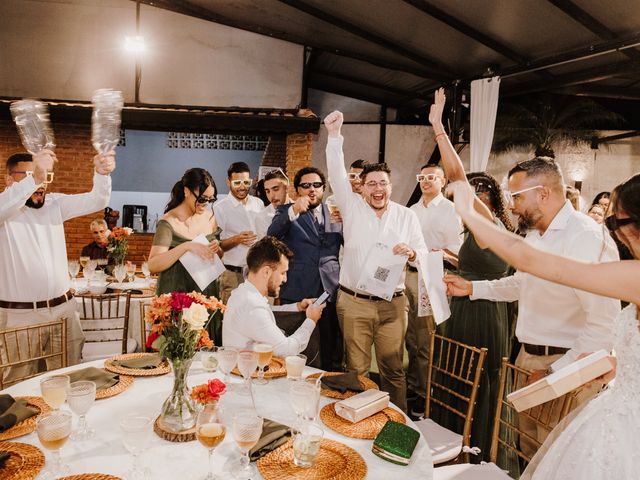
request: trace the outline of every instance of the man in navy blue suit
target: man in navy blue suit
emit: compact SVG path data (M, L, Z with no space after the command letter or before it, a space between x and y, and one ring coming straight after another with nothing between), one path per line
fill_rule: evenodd
M281 287L280 298L283 304L297 302L305 298L319 297L326 290L330 296L319 323L321 364L323 369L330 371L342 370L343 342L335 307L336 293L339 277L339 268L338 253L343 240L341 223L332 223L329 210L322 201L326 182L324 174L319 169L312 167L304 167L297 172L293 181L297 196L296 202L278 207L267 234L282 240L293 251L294 255L290 262L287 282Z

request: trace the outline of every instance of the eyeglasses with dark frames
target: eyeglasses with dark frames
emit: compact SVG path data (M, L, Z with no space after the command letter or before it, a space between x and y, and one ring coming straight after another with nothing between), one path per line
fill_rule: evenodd
M611 215L605 218L604 222L609 231L613 233L617 230L626 225L634 223L638 223L635 220L629 217L625 218L618 218L613 215Z
M214 203L216 201L216 197L211 197L199 196L198 198L197 196L196 202L201 205Z
M321 182L305 182L299 184L299 188L305 189L309 189L312 187L318 189L323 187L325 183Z

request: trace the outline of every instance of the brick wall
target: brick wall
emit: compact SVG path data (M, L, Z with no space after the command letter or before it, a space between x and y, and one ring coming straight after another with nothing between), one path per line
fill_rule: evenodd
M293 179L297 171L303 167L312 165L312 150L313 134L289 134L286 139L286 175L291 179L290 190L290 195L295 199L295 191L293 188Z

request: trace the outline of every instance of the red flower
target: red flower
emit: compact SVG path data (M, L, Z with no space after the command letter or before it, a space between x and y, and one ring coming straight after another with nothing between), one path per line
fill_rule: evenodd
M154 350L152 346L153 342L160 336L160 334L156 332L151 332L147 337L146 345L147 349L151 349Z
M182 309L189 308L194 301L189 294L173 292L172 294L171 305L172 309L181 313Z
M226 386L223 382L218 379L213 379L208 381L208 391L213 400L219 400L220 396L226 392Z

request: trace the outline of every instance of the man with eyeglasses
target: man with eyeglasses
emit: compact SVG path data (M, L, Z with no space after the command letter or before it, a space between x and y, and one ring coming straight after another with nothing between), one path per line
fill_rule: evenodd
M244 162L235 162L229 166L227 184L229 188L229 194L214 205L214 212L218 225L221 229L221 241L220 245L224 252L224 262L226 269L220 277L220 295L222 303L226 303L231 293L238 285L244 281L243 269L246 265L246 255L249 248L257 239L257 230L256 220L264 208L264 204L259 198L249 195L249 190L252 184L249 166Z
M321 365L322 369L334 371L343 369L342 360L343 341L337 317L335 301L340 269L338 255L342 241L342 223L331 222L329 210L326 204L322 202L325 188L325 178L323 172L314 167L304 167L297 172L293 181L297 196L296 202L279 207L268 231L268 235L273 236L284 242L294 255L291 259L287 282L283 284L280 294L281 302L287 304L301 301L306 298L317 298L325 291L330 294L319 325Z
M456 259L462 242L462 226L453 203L444 197L442 191L447 182L442 167L427 164L421 167L420 173L415 176L422 193L421 199L409 208L417 214L427 249L442 250L448 258ZM419 277L417 267L408 264L405 282L409 304L408 324L405 341L409 359L407 375L407 385L409 393L409 402L414 401L410 411L415 417L423 414L425 405L424 394L429 358L429 336L436 328L434 319L429 310L425 316L419 316Z
M19 153L10 156L6 163L6 188L0 195L0 330L56 321L63 317L67 317L67 355L69 366L80 362L84 336L80 325L76 302L70 289L64 226L64 222L70 219L103 210L109 202L111 191L111 173L115 168L115 158L113 152L103 156L97 154L94 158L93 189L87 193L71 195L48 192L47 171L51 172L58 159L51 150L43 150L37 154ZM37 371L38 366L34 363L17 369L9 368L4 372L5 380Z
M530 383L578 359L581 355L601 349L611 350L614 321L620 309L619 301L556 284L522 272L517 271L514 275L493 281L468 281L453 275L445 275L449 293L456 296L469 296L471 300L484 299L495 301L519 301L516 334L522 346L515 365L531 372ZM517 216L520 230L527 233L526 240L540 249L587 262L617 261L618 253L610 236L588 216L575 210L565 196L564 181L559 165L551 158L537 157L518 164L509 171L509 192L505 192L512 213ZM590 399L602 387L595 382L578 395L578 404ZM539 432L522 417L521 420L531 435L542 442L547 432ZM536 449L521 438L530 454Z
M109 242L109 237L110 233L106 221L103 219L99 218L94 220L90 223L90 230L93 237L93 241L82 248L81 252L81 256L85 256L91 259L107 259L108 257L107 247Z
M289 180L280 169L276 169L267 173L264 177L263 188L269 204L257 218L257 235L259 239L267 234L267 231L276 213L276 209L282 205L293 202L288 194Z
M426 252L426 247L417 217L413 211L390 200L392 189L389 168L383 163L366 165L361 175L362 195L353 192L349 183L342 150L343 138L340 132L343 121L342 112L334 111L325 118L324 122L328 132L326 155L330 183L344 222L344 258L341 266L337 310L345 341L347 368L367 376L371 365L371 349L374 344L382 389L390 393L390 400L406 412L406 383L403 365L403 347L407 321L408 303L404 291L404 275L400 278L390 301L381 298L356 288L361 272L371 250L378 244L389 245L393 254L405 256L408 261L415 261L419 251Z

